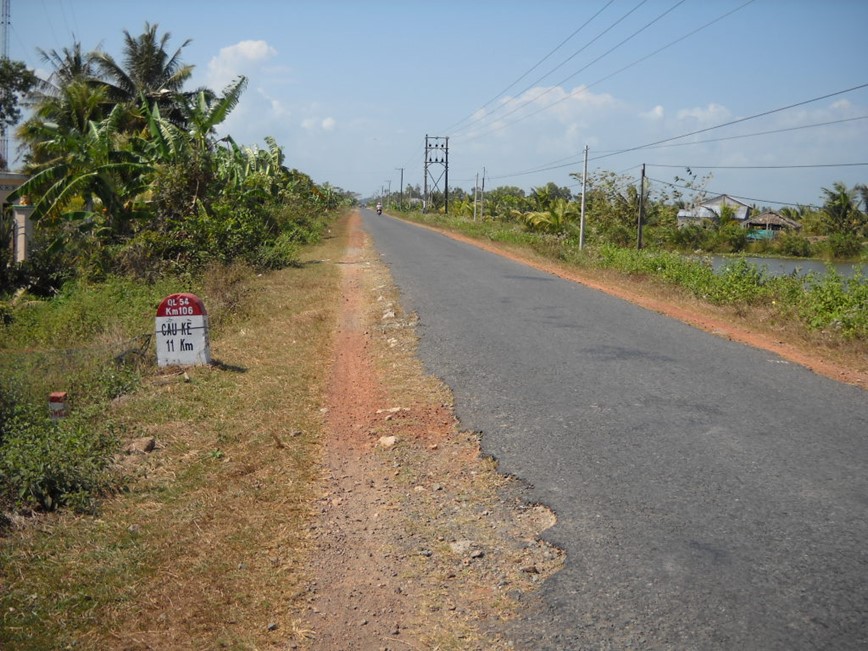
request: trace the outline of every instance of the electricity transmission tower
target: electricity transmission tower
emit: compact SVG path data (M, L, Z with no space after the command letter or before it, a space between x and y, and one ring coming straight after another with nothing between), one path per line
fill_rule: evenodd
M448 137L433 137L426 135L425 140L424 185L425 209L427 210L428 206L433 205L433 196L440 188L440 181L444 182L443 188L445 204L445 210L448 214Z
M0 8L0 58L7 61L9 57L9 37L10 13L10 6L11 0L2 0L2 8ZM3 170L8 169L8 144L7 129L5 124L0 124L0 163ZM4 94L8 93L8 88L0 89L0 93Z

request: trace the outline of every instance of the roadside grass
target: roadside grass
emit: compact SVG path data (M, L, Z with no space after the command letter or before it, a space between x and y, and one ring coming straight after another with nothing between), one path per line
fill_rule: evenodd
M342 230L335 226L336 234L302 255L301 266L254 277L239 269L225 269L201 289L209 311L235 313L211 331L214 366L143 373L139 389L116 398L99 419L123 439L154 437L157 448L151 455L126 454L115 459L126 477L125 490L101 503L98 517L53 512L39 515L0 538L0 647L14 649L78 648L82 649L209 648L253 649L307 635L294 616L298 600L304 593L303 568L311 494L317 475L322 418L320 410L340 281L334 266L317 261L338 258L344 245ZM208 294L222 298L209 305Z

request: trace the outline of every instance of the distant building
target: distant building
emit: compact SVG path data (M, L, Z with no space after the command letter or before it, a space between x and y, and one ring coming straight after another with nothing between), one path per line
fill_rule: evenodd
M798 222L772 211L767 211L755 216L752 216L746 221L745 226L751 229L757 229L773 231L790 230L799 230L803 226Z
M724 206L730 207L733 218L744 226L751 215L751 207L744 203L727 195L723 194L701 202L692 208L679 210L677 214L677 223L679 227L707 220L718 221Z
M767 211L755 216L750 217L746 222L745 227L750 230L747 236L749 240L772 240L780 231L789 230L797 230L801 228L801 224L793 220L771 211Z

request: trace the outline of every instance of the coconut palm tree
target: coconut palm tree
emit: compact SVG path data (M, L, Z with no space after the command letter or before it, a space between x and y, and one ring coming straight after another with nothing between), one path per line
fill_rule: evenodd
M123 59L119 62L110 54L100 51L93 52L94 63L107 87L108 100L114 104L138 105L144 100L150 105L157 104L162 114L174 123L183 124L182 105L182 88L192 75L193 66L181 63L182 50L192 41L188 38L171 55L166 49L171 36L168 32L158 36L158 25L146 23L144 32L136 38L124 29L124 40Z
M524 220L535 230L557 234L565 234L579 217L580 213L578 205L562 198L556 198L547 210L530 212L523 215Z
M856 191L848 189L843 182L835 182L832 188L822 188L825 197L825 201L822 209L829 227L832 233L839 233L847 235L856 235L864 228L866 221L866 215L859 210L856 204Z
M52 71L48 79L43 81L36 96L36 101L45 93L54 94L67 85L78 80L95 81L96 70L93 53L83 51L80 41L75 41L70 48L63 48L59 51L36 49L42 61L52 67Z
M25 156L25 163L30 173L53 158L58 132L65 130L84 132L90 120L101 120L105 115L106 93L94 76L95 70L91 55L82 51L80 43L76 41L72 47L59 50L38 50L42 61L53 68L47 78L38 80L28 96L27 103L33 110L31 117L18 127L16 136L28 150Z

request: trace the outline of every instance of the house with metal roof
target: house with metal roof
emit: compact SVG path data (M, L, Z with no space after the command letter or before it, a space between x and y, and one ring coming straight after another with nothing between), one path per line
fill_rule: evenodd
M751 214L751 206L728 195L723 194L703 201L691 208L679 210L677 214L677 222L679 227L708 220L718 221L725 206L730 208L734 219L743 225L747 222Z

